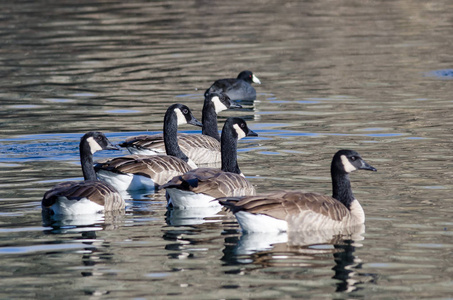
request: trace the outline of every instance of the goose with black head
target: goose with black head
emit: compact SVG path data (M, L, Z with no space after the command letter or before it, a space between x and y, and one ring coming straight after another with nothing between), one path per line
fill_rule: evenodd
M212 168L200 168L189 171L184 174L175 177L161 187L166 189L168 206L170 207L183 208L219 206L218 202L213 200L218 197L251 195L255 195L255 189L251 183L246 179L240 170L237 161L237 144L238 140L247 136L258 136L255 132L248 128L247 124L242 118L230 118L226 120L222 130L221 143L221 150L222 166L221 170Z
M182 151L198 166L203 165L215 166L221 162L220 153L220 135L218 130L217 119L218 113L227 109L240 108L242 107L232 101L225 94L211 93L205 97L202 113L202 134L178 134L178 144ZM128 149L131 154L156 155L160 155L165 154L165 146L163 134L156 134L152 135L142 135L129 138L124 142L119 145Z
M97 180L93 164L93 155L96 151L105 150L118 150L118 148L112 145L105 135L100 132L88 132L81 138L79 147L81 163L84 181L73 181L63 182L56 185L44 194L42 201L42 207L44 212L56 215L67 215L90 214L106 211L110 211L124 209L126 203L116 189L110 185Z
M247 232L306 231L312 230L314 231L332 228L334 229L363 224L365 220L365 214L358 200L354 197L351 187L349 176L352 171L361 170L377 171L376 169L363 160L357 152L352 150L340 150L334 155L331 165L331 171L333 194L332 196L302 191L280 191L262 195L247 197L226 197L218 199L221 204L234 213L243 231Z
M203 126L192 114L191 110L186 106L182 104L173 104L167 110L164 119L164 126L163 130L165 147L167 155L156 155L152 156L142 155L131 155L109 159L105 161L99 162L94 166L99 179L112 185L121 191L151 190L156 189L176 175L185 173L196 166L179 147L177 140L177 131L178 125L187 124L198 126Z

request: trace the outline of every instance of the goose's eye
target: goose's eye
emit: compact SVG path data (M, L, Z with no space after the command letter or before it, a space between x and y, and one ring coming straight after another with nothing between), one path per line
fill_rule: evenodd
M186 114L188 114L188 109L183 109L183 113Z
M242 128L246 127L245 126L244 122L243 124L242 122L240 126L242 127L240 128Z
M351 161L355 161L357 158L358 157L352 156L350 158Z

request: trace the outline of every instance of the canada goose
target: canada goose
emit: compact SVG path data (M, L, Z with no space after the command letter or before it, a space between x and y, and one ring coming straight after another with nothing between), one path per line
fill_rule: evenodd
M130 191L134 190L153 189L166 182L173 177L186 172L196 166L181 150L177 141L177 127L181 124L190 124L198 126L202 125L192 114L190 110L187 106L180 104L173 104L167 110L164 119L164 126L163 130L165 146L167 155L155 156L132 155L114 158L100 162L95 165L95 170L99 179L108 183L114 186L121 191L126 190Z
M255 188L245 179L238 166L237 161L237 141L246 136L257 136L257 134L248 128L246 123L243 119L230 117L226 121L222 130L221 141L221 146L222 166L221 170L212 168L200 168L189 171L182 175L176 176L160 188L166 188L168 202L168 206L181 208L196 207L219 206L219 202L211 200L220 197L233 196L255 195Z
M103 133L99 132L87 132L81 139L79 148L81 164L84 178L84 181L79 181L63 182L56 185L44 194L42 201L43 212L58 215L92 214L97 212L124 209L125 202L119 193L111 186L103 182L97 181L96 175L93 166L93 155L96 151L103 150L118 150L118 148L112 145Z
M215 92L220 93L222 92L228 95L231 100L241 100L248 101L256 99L256 92L255 88L250 84L253 83L261 84L260 80L250 71L245 70L241 72L236 78L229 78L216 80L211 86L210 88L205 91L205 95Z
M218 199L221 204L234 213L243 231L247 232L292 231L318 230L332 228L342 228L364 223L365 215L360 203L354 198L349 179L349 173L359 169L374 171L377 170L365 162L357 152L350 150L340 150L334 155L331 165L331 172L333 192L333 197L325 195L300 191L279 191L264 195L248 197L227 197Z
M224 94L211 93L205 96L202 114L202 134L178 134L178 143L182 151L197 165L213 165L220 164L220 137L217 122L217 114L220 112L229 108L241 108L241 106L233 102ZM143 154L148 155L165 154L165 148L163 140L163 134L156 134L152 135L144 135L128 138L125 142L120 144L121 147L126 147L131 154Z

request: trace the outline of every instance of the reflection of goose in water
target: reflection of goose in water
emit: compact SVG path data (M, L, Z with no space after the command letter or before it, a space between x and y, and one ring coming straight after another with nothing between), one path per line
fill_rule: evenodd
M56 233L81 232L105 230L111 230L115 229L121 225L125 214L125 210L118 210L114 211L110 211L90 214L70 215L53 215L43 212L42 214L43 226L52 227L51 233Z
M336 292L351 292L357 289L357 284L365 282L375 281L376 274L366 274L362 275L356 271L362 268L362 262L359 258L354 255L356 244L353 239L346 239L341 242L334 245L336 251L333 254L335 262L335 266L331 269L335 271L335 275L331 278L338 279ZM358 278L360 275L360 279ZM365 278L370 277L372 278Z
M219 219L210 219L213 218L219 217L218 213L222 211L222 208L219 206L211 206L209 207L185 208L168 208L166 215L166 221L168 225L175 226L183 226L198 225L209 222L219 222Z
M260 232L256 232L244 233L239 240L236 251L237 255L250 254L271 249L274 252L286 252L309 253L312 251L310 246L327 244L328 245L332 245L344 238L349 238L357 241L362 240L365 226L363 224L355 226L339 229L329 229L312 231L292 232L268 232L264 233Z
M94 230L81 232L80 238L71 238L71 242L78 242L84 245L83 251L78 252L83 254L81 257L81 263L78 269L80 270L82 277L98 276L107 275L111 276L117 272L116 270L112 270L111 266L111 262L115 254L113 247L111 247L111 241L107 240L105 235L104 237L98 239L96 230ZM90 287L90 292L99 296L109 292L93 285L92 290ZM77 285L74 281L72 285Z
M330 262L332 254L335 264L332 268L335 272L332 278L340 280L336 285L336 291L352 291L356 289L356 284L373 280L373 274L363 275L353 270L361 268L361 261L354 255L355 247L361 246L358 242L364 239L365 226L361 224L356 226L339 229L333 229L317 231L297 232L269 232L263 233L257 232L243 233L237 243L230 239L226 244L223 260L231 265L244 264L252 264L256 267L246 267L249 271L264 268L273 268L273 272L292 272L293 267L309 269L317 269L326 267L326 256ZM313 280L311 272L307 272L307 280ZM233 249L229 246L236 244ZM230 270L231 273L236 273Z

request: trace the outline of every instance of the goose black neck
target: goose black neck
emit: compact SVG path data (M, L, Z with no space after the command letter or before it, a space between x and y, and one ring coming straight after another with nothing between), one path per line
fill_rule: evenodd
M340 170L332 166L331 169L333 195L333 197L345 205L349 209L352 202L355 199L352 190L349 177L349 174L344 171L345 170Z
M242 174L240 170L237 163L237 143L238 139L236 131L230 126L225 125L222 130L221 139L221 167L222 171L234 173L238 174Z
M177 135L178 123L176 114L173 111L165 113L164 122L163 132L166 154L177 157L187 162L189 158L183 153L178 144Z
M80 151L80 158L82 170L85 182L86 181L93 181L97 180L97 179L93 164L93 155L91 151L90 147L86 140L82 140L80 143L79 147Z
M217 114L215 110L215 106L213 102L209 99L206 99L204 103L204 104L202 112L202 124L203 122L202 130L202 134L205 135L209 136L214 138L220 142L220 136L218 131L217 118Z

